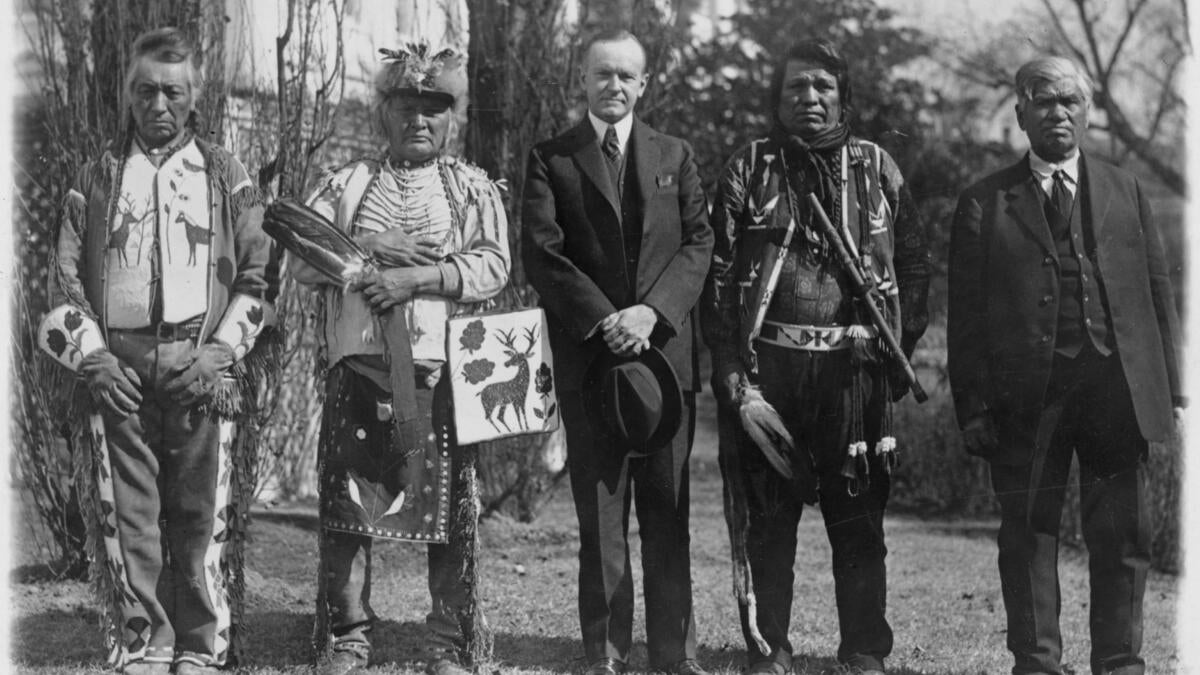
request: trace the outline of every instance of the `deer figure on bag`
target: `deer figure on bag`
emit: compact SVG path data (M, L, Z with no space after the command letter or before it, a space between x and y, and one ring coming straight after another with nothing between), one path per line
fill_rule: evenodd
M528 424L525 403L530 380L530 370L528 360L532 357L537 340L537 328L526 328L524 337L528 340L528 345L523 351L516 348L514 331L497 331L497 338L505 347L504 354L509 357L503 364L509 367L516 367L516 373L510 380L492 383L483 388L479 394L486 418L496 430L500 431L497 421L504 425L505 431L514 431L504 419L505 406L511 406L514 411L515 422L520 430L528 429ZM492 415L494 410L496 414L494 421Z

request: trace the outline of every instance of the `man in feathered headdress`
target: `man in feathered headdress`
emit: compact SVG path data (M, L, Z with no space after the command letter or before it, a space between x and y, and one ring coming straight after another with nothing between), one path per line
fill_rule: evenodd
M65 200L49 277L52 308L39 327L39 345L90 390L84 451L80 453L84 512L92 517L88 543L93 575L109 625L110 660L125 673L213 673L234 656L242 590L240 527L254 487L248 482L253 456L250 438L235 435L234 423L254 399L256 381L270 361L268 335L259 336L273 320L272 302L279 281L270 239L262 232L263 199L242 165L226 151L195 137L190 124L202 87L195 48L179 30L162 27L136 39L126 77L131 132L124 142L83 166Z
M376 539L427 543L432 609L428 616L428 671L436 675L452 675L489 651L477 595L475 526L478 515L473 446L458 446L452 425L448 376L444 376L446 319L496 295L507 283L510 265L506 218L497 185L481 170L446 154L456 113L465 107L467 84L462 55L451 49L435 51L426 44L409 44L398 50L381 50L385 61L375 80L377 116L388 144L382 156L356 160L329 175L311 197L308 204L357 241L378 262L378 269L344 288L310 265L294 259L291 272L302 282L322 285L324 303L323 339L329 365L320 449L321 554L316 635L319 672L341 675L366 666L369 660L371 549Z

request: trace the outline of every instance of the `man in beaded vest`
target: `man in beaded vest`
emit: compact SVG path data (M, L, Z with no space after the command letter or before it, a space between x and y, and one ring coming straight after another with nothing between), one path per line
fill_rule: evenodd
M852 101L846 61L825 41L801 41L778 62L771 84L773 129L768 137L754 141L731 157L720 179L712 220L716 239L713 262L701 304L702 329L714 359L713 387L719 403L719 444L740 614L752 673L784 675L791 667L792 647L788 640L798 522L804 505L818 500L831 546L841 641L835 673L880 673L892 646L892 633L885 616L886 576L883 519L896 447L890 431L890 403L906 390L889 372L884 348L808 203L807 194L814 193L865 277L879 289L883 313L908 354L925 329L929 266L927 243L896 163L878 145L850 136L845 116ZM773 410L776 435L794 439L791 479L776 471L743 428L741 420Z
M1170 439L1183 403L1179 363L1181 332L1168 268L1144 182L1082 149L1092 103L1092 82L1075 62L1061 57L1041 57L1024 64L1015 75L1017 122L1029 139L1030 152L1013 164L981 179L960 195L951 230L947 338L950 382L966 451L987 460L1001 515L998 540L1000 581L1008 620L1006 642L1014 657L1013 674L1063 674L1058 569L1059 529L1072 460L1078 461L1081 527L1089 558L1091 673L1138 675L1148 671L1142 655L1142 605L1150 563L1152 527L1146 467L1149 443Z
M248 483L254 453L247 437L235 436L234 421L254 399L257 378L270 362L264 330L273 320L272 302L279 280L270 240L261 229L263 200L242 165L225 150L193 137L191 118L202 89L196 51L179 30L164 27L142 35L134 42L126 79L132 132L113 150L84 165L66 197L49 275L52 308L39 327L40 346L89 390L81 467L84 512L93 520L88 532L93 576L109 627L110 660L126 673L212 673L232 659L242 599L241 530L254 486Z
M381 268L345 288L323 284L324 342L328 367L325 407L319 452L321 543L316 639L319 672L342 674L367 666L369 656L368 632L375 617L370 606L371 551L374 539L428 544L428 580L433 605L428 617L428 672L443 675L465 672L462 666L487 654L488 641L477 595L476 552L477 490L474 471L475 447L456 445L452 424L449 381L445 371L445 320L497 294L507 283L510 264L506 217L497 186L480 169L444 154L456 113L465 108L467 84L462 55L450 48L436 52L425 42L382 51L385 61L375 80L378 118L388 143L384 155L355 161L327 176L308 203L350 235L377 259ZM302 283L325 283L322 276L299 259L291 259L290 270Z

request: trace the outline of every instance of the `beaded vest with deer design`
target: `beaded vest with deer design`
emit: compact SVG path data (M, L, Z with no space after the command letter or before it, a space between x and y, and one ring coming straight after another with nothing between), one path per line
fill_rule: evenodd
M204 313L207 309L210 243L212 236L210 217L209 190L204 157L194 142L188 142L156 166L137 144L133 144L122 168L120 181L110 213L107 249L107 296L105 300L109 327L129 329L149 326L152 322L153 293L161 293L162 321L178 323Z

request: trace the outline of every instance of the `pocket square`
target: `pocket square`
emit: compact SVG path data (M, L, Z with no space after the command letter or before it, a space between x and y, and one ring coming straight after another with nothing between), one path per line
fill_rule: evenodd
M659 189L670 187L676 185L676 174L661 174L656 177L656 182Z

